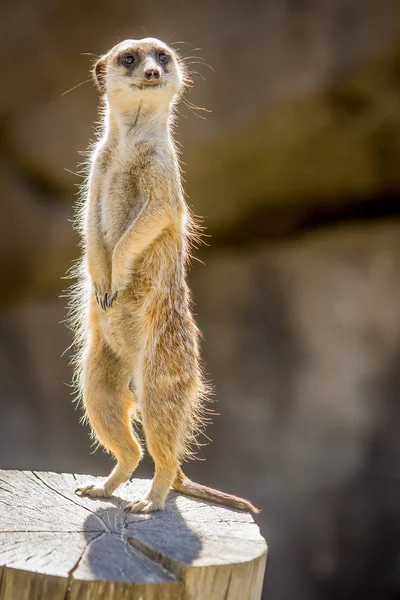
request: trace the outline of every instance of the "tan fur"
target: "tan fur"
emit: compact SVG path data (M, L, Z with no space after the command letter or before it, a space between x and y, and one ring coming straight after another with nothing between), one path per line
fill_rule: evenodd
M84 247L84 260L79 269L79 283L73 295L76 324L81 351L76 360L78 378L86 414L97 440L117 458L117 464L102 488L90 486L76 491L92 497L108 496L132 474L141 459L142 450L132 427L132 419L141 416L147 447L155 463L155 475L151 488L145 498L129 505L132 512L149 512L162 509L171 486L181 492L245 509L256 510L248 502L193 483L186 479L180 468L180 461L190 454L190 446L201 426L203 401L207 392L200 366L198 339L199 333L190 310L190 294L186 282L186 268L189 242L194 229L182 192L178 160L171 132L173 108L185 85L184 70L173 50L158 40L149 38L140 41L128 40L116 46L97 62L94 69L95 82L105 101L104 128L91 156L90 171L80 218ZM149 82L143 77L147 69L158 69L159 80ZM134 56L135 66L120 64L125 55ZM161 64L159 51L170 57L167 64Z

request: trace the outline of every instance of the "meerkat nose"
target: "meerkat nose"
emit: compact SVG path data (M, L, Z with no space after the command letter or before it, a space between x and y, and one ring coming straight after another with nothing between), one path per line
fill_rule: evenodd
M144 75L147 80L158 79L160 78L160 72L159 70L155 68L150 68L152 69L147 69L144 73Z

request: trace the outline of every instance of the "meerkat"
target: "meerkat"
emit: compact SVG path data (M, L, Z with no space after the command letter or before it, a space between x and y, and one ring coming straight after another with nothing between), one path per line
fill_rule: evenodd
M96 440L118 461L102 487L91 485L76 490L77 494L92 497L107 497L131 477L142 457L142 449L133 425L134 418L142 422L146 446L155 464L154 479L146 496L129 504L127 511L146 513L163 509L170 488L185 494L255 513L257 509L248 501L192 482L184 474L179 464L190 455L191 444L201 428L203 404L207 393L199 356L199 332L191 312L191 297L186 280L189 246L195 228L183 194L177 153L171 130L175 107L185 88L186 75L182 61L171 47L154 38L127 40L115 46L97 61L92 71L95 84L103 100L103 116L101 133L91 152L88 177L78 219L83 241L83 260L79 269L79 280L73 296L77 332L81 350L76 357L78 382L86 415Z

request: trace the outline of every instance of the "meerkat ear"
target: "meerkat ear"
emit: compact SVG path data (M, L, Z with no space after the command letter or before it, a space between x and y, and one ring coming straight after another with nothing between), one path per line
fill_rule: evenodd
M105 57L103 57L97 61L94 66L92 70L92 75L98 92L103 93L105 92L106 76L106 61Z

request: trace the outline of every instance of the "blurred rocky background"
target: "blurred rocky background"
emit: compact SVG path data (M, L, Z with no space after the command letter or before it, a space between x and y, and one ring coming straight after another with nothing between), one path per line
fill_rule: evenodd
M71 402L69 355L63 353L72 341L64 321L67 301L60 295L69 283L62 278L79 252L71 221L81 155L93 135L97 98L90 82L63 96L63 92L86 80L92 59L83 53L99 54L124 38L154 35L176 45L187 58L196 84L187 99L212 113L193 111L181 104L178 139L182 143L186 188L194 211L206 218L209 245L198 251L191 275L198 319L204 334L204 353L210 378L215 383L218 415L208 432L214 442L200 452L208 460L187 466L188 473L210 485L248 497L263 510L258 521L271 546L264 595L269 600L392 600L400 596L399 388L400 384L400 19L398 0L278 0L170 2L7 0L1 4L0 27L0 214L1 313L0 318L0 466L4 468L63 470L107 475L111 460L99 451L92 455L87 430L79 424L80 411ZM138 474L150 475L150 463L143 463Z

